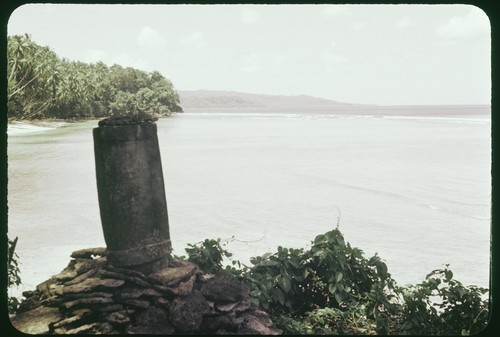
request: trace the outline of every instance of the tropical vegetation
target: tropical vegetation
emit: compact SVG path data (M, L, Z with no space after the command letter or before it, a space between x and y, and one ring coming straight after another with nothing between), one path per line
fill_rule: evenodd
M367 259L361 249L351 246L344 238L341 231L337 228L315 238L309 250L278 247L277 252L250 259L252 266L246 266L236 260L224 266L224 261L230 261L232 256L220 239L208 239L196 244L188 245L186 258L199 266L206 272L213 273L224 270L233 274L249 286L254 301L269 313L278 327L288 334L338 334L345 335L360 334L437 335L471 335L479 332L487 326L490 315L490 304L487 289L472 285L466 286L454 278L452 272L447 265L428 274L424 281L415 285L399 286L389 272L386 264L377 254Z
M88 64L80 61L72 61L59 57L48 47L42 47L32 41L30 35L9 35L7 52L8 60L7 66L8 90L8 117L9 121L53 118L60 119L70 119L92 117L103 117L115 114L147 114L164 115L182 111L178 95L170 81L157 71L147 72L129 67L117 65L108 66L102 62Z
M317 235L308 250L279 247L276 252L251 259L251 267L231 258L233 254L225 249L226 242L219 239L208 239L195 244L189 244L186 249L187 256L171 256L177 259L186 259L196 264L206 273L228 272L238 278L249 287L252 301L270 314L277 327L283 330L284 334L315 334L368 335L376 334L393 335L470 335L478 333L487 327L490 317L490 303L488 289L472 285L466 286L454 278L449 266L430 272L422 282L415 285L399 286L389 272L386 264L377 254L367 259L361 249L352 246L346 242L342 233L337 228L326 233ZM17 238L9 242L9 287L18 286L21 282L18 265L18 258L15 252ZM21 301L14 297L9 297L9 311L14 314Z

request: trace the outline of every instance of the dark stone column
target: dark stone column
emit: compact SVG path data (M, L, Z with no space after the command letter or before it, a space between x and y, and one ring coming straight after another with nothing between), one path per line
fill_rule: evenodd
M109 263L113 265L137 270L147 274L167 267L167 255L171 250L167 209L157 133L157 125L151 120L139 120L128 118L108 119L99 122L99 126L93 130L97 185L102 226L107 247L106 255Z

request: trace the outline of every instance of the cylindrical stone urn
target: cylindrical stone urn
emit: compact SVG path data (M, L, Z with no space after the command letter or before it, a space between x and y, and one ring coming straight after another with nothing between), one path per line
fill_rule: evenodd
M107 247L106 256L109 263L115 266L133 269L148 274L167 267L167 256L171 249L166 199L157 132L157 125L152 121L117 119L106 119L99 122L99 127L93 129L95 160L98 195L102 226Z

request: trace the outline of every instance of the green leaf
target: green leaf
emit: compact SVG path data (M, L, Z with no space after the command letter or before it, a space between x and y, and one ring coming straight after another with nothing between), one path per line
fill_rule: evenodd
M341 281L343 277L343 276L342 272L337 272L336 277L336 281L337 283Z
M335 293L334 295L335 299L337 302L338 303L340 304L342 301L342 299L339 293Z
M328 288L329 292L333 295L335 294L337 289L335 284L334 283L330 283Z
M450 270L446 269L445 272L445 277L447 281L451 280L453 277L453 272Z
M278 283L281 288L284 292L284 293L288 293L290 291L291 287L291 282L289 278L288 277L280 276L278 278Z
M284 305L285 301L285 297L283 292L281 290L277 289L276 288L275 294L275 298L278 303L282 305Z

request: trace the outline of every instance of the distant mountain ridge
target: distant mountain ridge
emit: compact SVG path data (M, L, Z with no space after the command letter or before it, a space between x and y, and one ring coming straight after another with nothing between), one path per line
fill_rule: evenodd
M304 95L296 95L292 96L280 95L271 95L244 93L232 91L198 90L177 90L180 97L180 104L184 109L197 108L290 108L314 108L343 107L352 106L352 104L345 103L332 100Z

